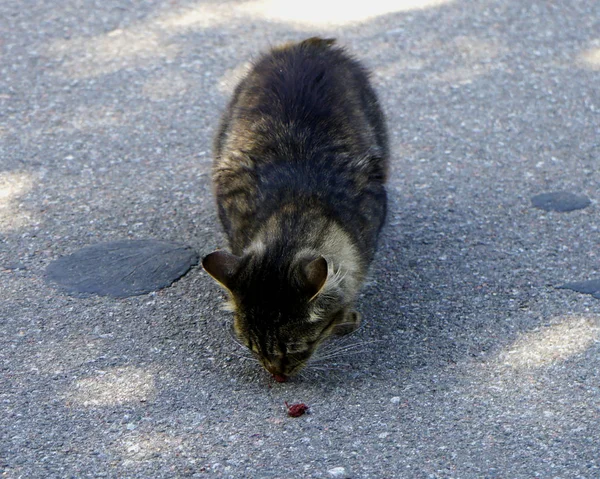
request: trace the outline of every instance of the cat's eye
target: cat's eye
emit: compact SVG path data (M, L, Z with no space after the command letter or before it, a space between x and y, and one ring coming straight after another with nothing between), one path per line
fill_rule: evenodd
M290 356L293 360L298 361L304 361L310 357L312 353L313 352L309 349L303 349L305 350L301 350L290 353Z
M299 343L295 344L290 344L286 345L286 350L287 354L294 355L300 355L300 356L306 353L310 350L310 345L306 343Z

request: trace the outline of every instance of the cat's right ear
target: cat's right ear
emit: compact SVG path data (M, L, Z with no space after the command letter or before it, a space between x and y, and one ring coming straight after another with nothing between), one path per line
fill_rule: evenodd
M303 269L305 280L305 289L309 297L309 302L313 300L320 292L324 286L328 275L328 268L327 261L321 256L317 258L307 262L304 264Z
M239 266L241 258L226 251L222 250L218 250L211 253L202 259L202 265L206 272L211 275L214 279L226 288L230 290L231 281Z

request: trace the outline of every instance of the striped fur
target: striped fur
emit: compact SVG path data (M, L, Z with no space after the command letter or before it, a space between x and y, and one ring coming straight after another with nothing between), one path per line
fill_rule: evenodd
M255 353L266 369L276 376L290 376L301 369L321 342L332 334L358 326L359 316L353 310L356 298L374 254L378 236L386 215L386 194L384 186L388 165L387 135L383 116L364 68L330 40L311 39L277 48L262 56L237 87L222 120L215 142L213 180L219 216L232 252L220 251L208 255L203 262L204 267L230 294L230 308L234 310L234 329L239 338Z

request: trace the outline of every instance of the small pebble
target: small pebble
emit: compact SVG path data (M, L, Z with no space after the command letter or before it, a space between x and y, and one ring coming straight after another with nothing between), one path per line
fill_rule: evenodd
M345 473L346 472L344 467L336 467L329 470L328 473L330 475L333 477L340 477L344 475Z

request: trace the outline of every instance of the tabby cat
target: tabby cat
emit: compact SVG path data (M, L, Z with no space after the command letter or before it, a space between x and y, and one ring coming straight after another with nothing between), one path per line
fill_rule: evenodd
M354 310L355 299L374 255L377 239L386 215L386 193L384 187L388 166L387 134L383 115L365 69L330 39L311 38L304 41L276 48L259 58L238 85L223 117L214 145L213 181L219 217L228 239L231 252L218 250L203 258L203 268L229 292L229 307L234 313L233 329L239 340L249 348L276 380L283 381L304 367L321 342L329 336L354 331L361 318Z

